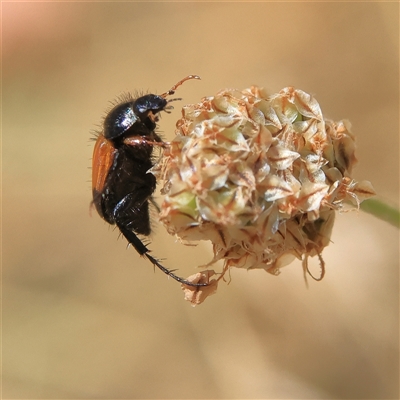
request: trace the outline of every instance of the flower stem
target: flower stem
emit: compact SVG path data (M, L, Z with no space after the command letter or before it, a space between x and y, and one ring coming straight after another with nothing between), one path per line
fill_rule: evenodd
M400 228L400 211L396 208L389 205L380 200L374 199L369 199L364 201L361 205L361 209L366 212L371 214L380 219L385 221L398 228Z

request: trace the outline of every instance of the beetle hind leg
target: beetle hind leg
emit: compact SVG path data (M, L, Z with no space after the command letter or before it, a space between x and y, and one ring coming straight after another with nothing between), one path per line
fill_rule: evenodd
M148 235L150 232L150 222L148 210L148 200L140 204L134 201L134 195L128 195L114 208L114 220L121 233L140 255L145 257L155 266L167 275L182 284L195 287L204 286L208 286L208 283L194 283L190 282L185 279L175 275L173 270L170 270L163 266L156 258L149 254L150 250L137 235L138 234ZM138 226L137 221L141 221ZM141 230L138 229L140 225ZM148 232L146 228L148 225Z
M124 225L117 222L117 225L123 235L128 241L135 249L140 255L146 257L152 264L158 268L167 275L182 284L190 286L207 286L209 283L194 283L190 282L185 279L178 276L173 273L173 270L168 269L161 264L156 258L150 255L150 250L144 244L140 238L129 228Z

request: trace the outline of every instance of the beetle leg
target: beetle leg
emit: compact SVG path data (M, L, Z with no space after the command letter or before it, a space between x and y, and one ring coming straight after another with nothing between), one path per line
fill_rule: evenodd
M124 144L132 146L142 145L143 144L151 146L156 146L165 147L168 145L164 142L162 142L149 140L142 136L134 136L132 137L128 137L123 140Z
M114 210L114 219L116 224L123 235L141 256L145 256L153 265L157 267L163 272L175 280L183 284L196 287L201 286L208 286L208 283L192 283L174 274L173 271L166 268L154 257L149 254L150 251L147 247L137 235L136 232L147 228L147 226L135 227L135 221L143 221L143 218L131 218L140 213L140 209L141 211L148 200L141 203L135 202L135 197L133 193L131 193L118 203ZM146 235L147 235L151 232L149 231Z

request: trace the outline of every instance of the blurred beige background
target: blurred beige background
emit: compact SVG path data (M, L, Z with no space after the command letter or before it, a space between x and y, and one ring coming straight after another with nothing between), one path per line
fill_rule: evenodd
M326 278L305 288L300 262L292 263L277 278L264 272L232 270L230 285L222 283L217 293L196 309L184 300L180 286L149 265L95 214L89 216L91 152L90 132L96 128L109 104L120 92L137 89L160 93L188 74L199 74L203 80L188 82L177 93L185 102L175 104L175 112L163 115L160 130L171 140L180 107L226 87L244 88L256 83L273 93L290 84L315 95L325 115L333 119L350 118L358 141L356 179L372 180L377 192L387 201L398 205L398 128L399 4L391 3L174 3L3 3L2 163L3 205L2 225L3 295L2 359L3 363L3 398L16 398L193 398L394 399L399 397L398 230L362 212L338 216L330 247L323 254L327 267ZM165 264L187 277L212 256L208 244L185 248L157 226L151 246L156 256L166 258Z

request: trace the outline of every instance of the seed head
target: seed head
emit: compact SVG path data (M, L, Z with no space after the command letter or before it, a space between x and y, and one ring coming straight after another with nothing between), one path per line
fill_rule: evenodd
M357 209L361 201L375 194L369 181L355 182L351 177L352 168L356 162L354 137L348 121L334 122L324 118L318 102L304 91L288 87L269 97L262 88L254 87L240 91L226 88L212 97L203 98L199 103L184 106L181 119L177 123L176 137L165 150L158 172L164 183L162 191L165 196L161 209L160 219L170 233L188 241L211 240L213 247L214 257L209 265L224 259L224 269L218 280L232 267L250 269L261 268L277 276L280 269L296 258L303 260L303 269L308 272L307 257L318 256L322 267L321 280L324 270L321 252L329 244L336 211L344 211L347 204ZM204 300L206 295L199 296L185 285L186 298L196 304ZM215 284L210 294L217 289Z

